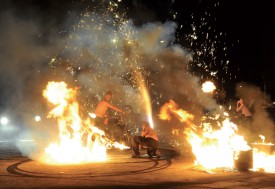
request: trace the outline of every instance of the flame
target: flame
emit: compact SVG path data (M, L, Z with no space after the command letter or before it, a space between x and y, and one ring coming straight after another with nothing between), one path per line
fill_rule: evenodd
M251 149L248 145L244 138L236 133L237 127L234 123L230 122L229 118L226 118L222 123L219 129L215 130L210 123L204 123L201 131L199 131L199 127L196 127L193 122L194 116L186 111L178 108L177 104L172 100L170 100L169 103L164 104L161 108L159 118L166 120L171 120L171 114L175 115L179 120L179 121L187 123L188 127L185 127L184 133L186 134L186 138L189 144L191 145L193 154L196 156L196 162L206 168L212 169L220 167L227 167L234 168L234 157L237 158L238 152L241 151L246 151ZM219 118L221 116L215 116L215 118Z
M153 120L152 117L152 110L150 97L148 91L146 87L142 84L141 87L142 85L141 89L142 95L144 97L145 103L148 122L149 122L152 129L154 126Z
M261 135L259 135L260 139L261 137L262 143L265 143L265 136Z
M254 148L253 149L253 170L256 171L262 171L266 172L275 173L275 153L271 154L267 152L262 151L256 147ZM274 146L274 144L270 145L273 146ZM267 146L268 148L268 145Z
M234 159L233 157L237 158L238 153L241 151L246 151L250 149L247 143L242 136L236 135L237 127L234 123L230 122L227 117L222 123L222 127L218 130L213 130L210 124L208 124L209 128L205 127L201 135L198 134L194 131L189 128L184 131L187 137L187 140L192 147L192 151L196 157L196 161L201 165L206 168L210 169L214 169L219 167L223 167L234 168Z
M57 140L51 143L46 147L44 157L43 155L42 161L47 163L54 164L59 164L66 163L64 164L77 163L96 161L103 161L107 159L105 143L104 132L99 129L91 124L89 120L83 121L79 115L79 108L78 104L76 100L77 89L67 88L67 84L64 82L49 82L46 88L43 92L43 96L49 100L55 107L49 112L48 117L56 118L59 130L59 136Z
M216 88L216 87L213 82L209 81L207 81L202 84L202 88L203 92L208 93L209 93L213 92Z
M238 135L238 126L230 121L228 113L224 114L226 117L222 122L217 125L220 126L216 129L209 123L205 121L210 120L217 120L222 117L218 114L211 117L202 117L203 122L202 127L195 126L193 122L194 116L186 111L179 109L177 104L172 100L163 105L160 111L159 117L164 120L171 120L173 114L179 121L187 123L187 127L185 127L184 131L187 141L192 146L192 151L196 158L195 163L200 165L207 169L224 168L234 168L234 160L237 160L240 152L251 150L251 146L248 145L243 136ZM262 141L261 143L252 143L253 147L253 171L275 172L275 161L274 144L266 142L266 137L262 135L259 135ZM178 134L177 129L172 129L172 134Z
M121 149L119 150L130 149L130 147L124 145L124 144L116 142L115 142L111 145L114 146L116 148Z
M269 142L267 143L265 139L267 138L263 135L259 135L259 136L262 141L259 143L252 143L253 147L253 170L256 171L261 171L275 173L275 161L274 144Z
M143 98L145 105L145 111L147 115L147 119L152 129L154 126L152 115L152 109L150 96L143 77L141 72L138 70L136 70L133 72L136 80L139 86L139 90Z
M176 103L172 100L168 100L170 101L166 103L161 107L159 116L161 120L166 120L170 121L173 115L178 118L181 122L185 122L190 123L193 121L194 117L194 116L186 111L182 110L183 109L178 109L178 107Z

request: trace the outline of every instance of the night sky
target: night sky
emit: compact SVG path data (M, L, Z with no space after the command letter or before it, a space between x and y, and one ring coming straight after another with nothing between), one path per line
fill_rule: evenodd
M210 38L217 41L216 48L216 63L212 66L213 70L219 70L218 75L219 81L222 81L221 85L227 89L229 94L233 95L236 83L241 81L255 84L264 90L274 98L275 94L275 87L273 84L275 77L273 71L275 56L275 25L271 2L267 1L258 1L254 2L246 0L244 1L191 0L166 0L162 1L152 0L122 0L122 5L128 10L127 16L133 20L134 24L141 25L150 22L163 22L169 20L175 21L178 25L176 40L175 42L190 50L196 51L205 41L203 37L199 36L203 34L198 33L199 39L196 44L190 45L190 34L193 32L191 26L193 22L198 28L201 24L200 18L205 18L206 25L212 27L209 30ZM72 10L83 10L91 1L55 1L51 0L43 1L28 0L24 1L14 0L5 0L1 2L0 10L2 13L8 10L12 10L19 17L23 17L30 20L39 18L44 27L42 35L47 36L53 29L58 32L64 29L61 24L68 16ZM1 96L2 106L7 101L7 97L12 93L12 89L7 89L6 81L1 77ZM206 55L205 57L197 57L197 61L201 61L206 64L210 64L214 61ZM228 61L230 62L226 72L224 70L224 65L219 65L220 61ZM221 35L214 39L215 35L221 33ZM2 66L8 63L1 61ZM226 51L221 51L224 47L226 47Z
M225 43L227 45L221 44L216 46L219 48L227 47L227 51L218 55L222 58L224 57L224 53L227 53L230 62L229 69L233 77L226 80L226 84L232 88L236 82L246 82L255 84L273 96L275 95L275 89L274 84L275 78L274 73L275 53L275 31L274 12L271 3L268 1L216 1L212 0L184 1L152 1L143 1L147 8L155 12L156 16L156 19L167 20L168 18L173 19L172 17L173 13L178 12L177 17L175 20L179 25L183 25L184 29L178 31L179 33L178 37L179 43L184 46L188 46L188 40L186 39L184 34L190 32L190 25L196 19L190 19L192 15L198 18L206 18L209 26L210 25L215 28L217 32L222 32L227 34L217 39ZM205 11L211 13L211 16L205 16ZM219 6L213 6L219 2ZM221 67L217 67L217 69L224 69ZM227 77L224 74L222 77Z

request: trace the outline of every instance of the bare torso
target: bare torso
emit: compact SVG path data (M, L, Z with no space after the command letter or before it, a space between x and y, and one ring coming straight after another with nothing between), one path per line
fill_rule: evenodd
M244 105L243 106L241 110L243 115L246 116L252 116L252 115L248 108Z
M103 118L108 116L106 114L109 104L109 102L102 100L98 105L95 112L96 116Z
M124 111L115 106L112 105L108 102L110 101L102 100L97 106L95 113L96 115L97 116L102 118L107 117L106 111L107 113L108 108L110 108L116 111L123 113Z

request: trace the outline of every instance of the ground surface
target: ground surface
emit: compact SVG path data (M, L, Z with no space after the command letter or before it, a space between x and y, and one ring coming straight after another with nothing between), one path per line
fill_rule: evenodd
M232 170L221 170L214 173L207 172L194 166L191 159L184 158L182 155L178 155L173 149L167 148L161 148L162 157L159 159L152 159L146 158L134 159L130 157L132 151L108 150L109 161L102 163L91 163L79 165L58 165L47 165L34 161L22 156L12 146L7 143L0 143L0 188L16 188L20 189L27 188L94 188L196 188L251 188L275 188L275 174L262 173L258 172L240 172ZM145 153L144 149L142 152Z

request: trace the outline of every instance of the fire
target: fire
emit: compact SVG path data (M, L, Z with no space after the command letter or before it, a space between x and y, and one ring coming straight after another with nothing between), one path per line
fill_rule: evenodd
M236 135L237 127L234 123L230 122L228 118L222 122L222 127L218 130L213 130L210 124L209 127L205 127L200 135L195 133L194 131L188 128L184 131L187 137L187 141L191 144L192 150L196 158L197 163L201 165L206 168L212 169L220 167L224 167L233 168L234 166L234 157L237 158L238 153L241 151L246 151L250 149L247 143L242 136Z
M241 152L249 152L252 148L253 170L256 171L275 172L275 161L274 144L266 142L265 136L259 135L262 141L261 143L253 143L249 145L245 140L244 137L239 135L237 125L231 122L227 113L222 114L227 117L221 122L218 122L217 120L221 118L220 114L212 117L202 117L203 122L200 127L194 125L193 120L194 116L186 111L179 109L177 104L172 99L169 102L163 105L160 111L159 117L164 120L171 120L172 116L177 117L179 121L187 123L187 127L184 128L184 132L186 136L187 142L191 145L192 151L196 158L195 163L200 165L207 169L224 168L234 168L235 160L238 160ZM211 123L206 122L207 119L217 121L219 127L215 129ZM172 133L178 135L179 133L177 129L172 129Z
M170 121L172 117L172 115L176 116L181 122L193 123L192 122L194 118L194 116L193 115L188 113L188 112L181 109L178 109L177 104L172 100L171 100L167 103L166 103L161 107L159 116L161 120L166 120Z
M129 149L131 148L121 143L115 142L111 145L114 146L116 148L121 149L119 150Z
M204 123L202 129L196 127L193 123L194 116L186 111L178 108L176 103L170 99L169 103L164 104L160 111L160 118L166 120L170 120L172 114L179 119L179 121L187 123L187 126L184 131L187 141L191 145L193 154L196 156L196 162L206 168L212 169L220 167L227 167L234 168L234 157L237 158L240 151L246 151L250 149L247 143L242 136L237 135L237 126L233 123L227 118L223 121L218 130L216 130L212 127L210 123Z
M213 82L209 81L207 81L202 84L202 88L203 92L208 93L209 93L213 92L216 88L216 87Z
M77 89L68 88L66 82L49 82L46 89L43 92L43 96L51 103L55 106L48 115L48 117L52 117L57 119L57 121L59 132L59 136L57 140L51 143L47 146L45 150L45 154L42 159L42 161L47 163L54 164L64 164L79 163L95 161L103 161L107 159L104 134L104 132L97 128L93 126L89 120L83 121L79 115L79 108L78 103L76 100Z
M262 141L261 143L252 143L253 149L253 170L256 171L262 171L275 173L275 161L274 144L269 142L268 144L265 140L266 139L265 136L261 135L259 135Z
M152 117L152 110L150 97L147 89L144 84L140 84L141 86L141 90L142 96L143 96L145 101L145 105L147 116L148 122L149 122L151 127L152 127L153 129L154 125Z

